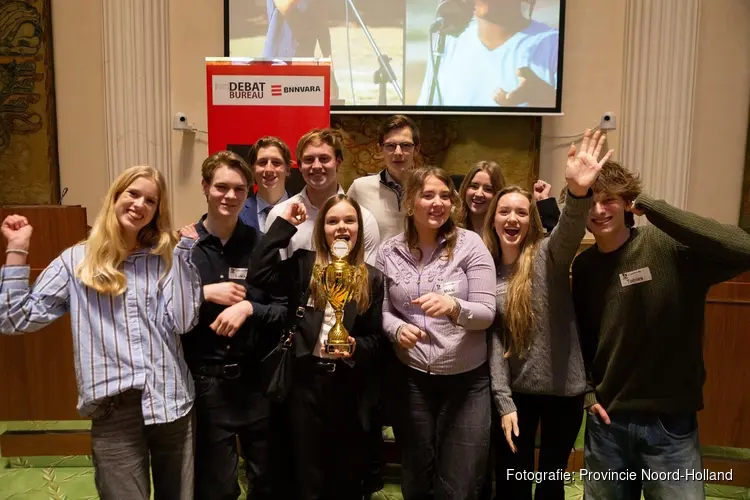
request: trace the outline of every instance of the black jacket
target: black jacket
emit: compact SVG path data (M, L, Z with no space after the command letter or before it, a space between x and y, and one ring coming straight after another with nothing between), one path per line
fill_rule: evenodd
M299 358L312 355L312 350L316 348L317 342L324 319L324 312L307 305L307 298L302 305L300 300L308 289L315 261L315 252L302 249L296 251L290 258L278 263L278 251L288 246L292 237L297 231L295 227L280 216L273 223L251 256L252 266L247 279L253 286L270 291L272 295L287 298L287 326L293 321L298 307L303 306L305 311L298 325L298 331L294 339L295 358ZM376 403L379 396L381 366L387 341L382 330L382 305L384 298L384 286L382 272L367 264L371 304L366 313L358 314L356 302L352 300L344 307L343 324L351 336L356 339L356 347L352 356L353 366L339 362L339 369L350 369L362 390L358 392L360 417L365 428L369 428L370 408Z

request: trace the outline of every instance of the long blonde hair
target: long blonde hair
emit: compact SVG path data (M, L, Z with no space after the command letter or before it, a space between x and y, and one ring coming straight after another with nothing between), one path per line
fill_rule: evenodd
M340 192L326 201L322 207L316 220L313 232L313 240L316 251L316 257L310 284L310 295L316 310L325 310L326 304L326 298L318 282L315 278L329 263L330 249L325 234L325 220L327 213L331 208L340 203L347 203L355 209L358 223L357 240L347 257L348 263L359 269L360 277L357 288L352 295L352 299L356 301L358 314L363 314L370 306L369 275L364 260L364 224L360 206L357 201Z
M530 345L531 339L529 334L534 327L536 321L532 305L532 277L534 260L537 249L543 238L543 229L536 204L530 192L518 186L510 186L503 189L494 196L489 207L483 230L483 239L495 262L498 267L502 264L502 251L497 233L494 227L495 218L499 201L506 194L517 193L527 198L530 204L529 215L530 220L528 232L522 244L520 254L512 266L505 304L505 317L503 333L503 341L506 351L506 357L514 353L522 356L526 348Z
M456 220L459 227L471 230L475 230L471 225L471 219L468 206L466 202L466 194L469 187L477 173L481 171L487 173L495 193L503 189L506 185L506 181L499 165L493 161L478 161L475 165L467 174L464 178L459 189L459 200L460 204L456 214Z
M121 194L137 179L143 177L151 180L157 185L159 200L153 219L138 232L137 241L139 247L151 247L151 254L160 256L165 262L164 277L171 268L172 262L172 253L177 239L171 228L170 206L164 178L155 168L148 166L134 166L122 172L110 187L105 197L103 206L99 213L88 237L85 241L85 257L76 270L76 276L85 285L101 293L117 296L123 293L127 286L126 279L121 267L129 252L127 248L122 229L115 213L115 205Z
M414 214L417 200L422 193L426 180L430 177L435 177L449 188L451 196L452 209L447 220L438 230L438 237L443 236L446 240L446 253L441 257L450 260L457 241L458 228L453 218L453 212L459 201L453 182L445 170L432 166L426 166L412 170L407 178L404 197L404 206L406 210L405 229L405 239L410 250L421 253L419 246L419 239L414 219Z

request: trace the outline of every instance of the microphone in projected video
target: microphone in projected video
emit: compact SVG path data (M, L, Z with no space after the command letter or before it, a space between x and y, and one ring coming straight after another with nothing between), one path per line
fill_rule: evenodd
M430 33L439 33L452 36L457 36L465 30L473 15L474 8L474 4L473 0L441 0L437 8L436 18L430 27Z

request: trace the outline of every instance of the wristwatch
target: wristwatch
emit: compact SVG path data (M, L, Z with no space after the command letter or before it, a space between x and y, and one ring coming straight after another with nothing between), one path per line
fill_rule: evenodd
M457 323L461 313L462 309L460 304L458 300L454 297L450 297L454 304L452 309L449 311L448 315L454 323Z

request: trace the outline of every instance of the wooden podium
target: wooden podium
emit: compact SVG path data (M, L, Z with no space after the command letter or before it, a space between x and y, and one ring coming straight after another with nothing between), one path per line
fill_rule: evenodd
M0 420L76 420L81 418L76 410L77 396L70 317L66 314L55 322L36 332L19 335L0 335L0 378L2 385L0 392ZM0 220L11 214L19 214L27 217L34 229L28 259L31 269L30 284L34 282L43 269L65 249L84 239L87 233L86 210L82 206L9 206L0 208ZM3 454L8 456L36 454L32 451L44 451L37 445L27 444L18 449L16 437L7 433L2 436ZM0 258L4 261L6 244L4 238L0 238Z

